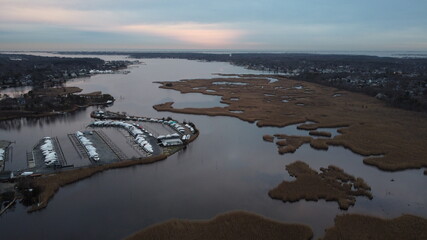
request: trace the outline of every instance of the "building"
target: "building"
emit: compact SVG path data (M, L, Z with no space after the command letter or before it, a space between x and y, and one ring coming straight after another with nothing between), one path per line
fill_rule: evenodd
M166 146L164 147L171 146L183 145L183 143L180 139L176 138L171 138L173 139L162 139L161 141L161 145Z

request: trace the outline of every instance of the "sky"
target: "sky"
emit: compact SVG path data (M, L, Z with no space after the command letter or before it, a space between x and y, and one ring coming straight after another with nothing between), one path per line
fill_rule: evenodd
M342 0L273 0L256 1L218 0L213 1L193 0L0 0L0 51L17 50L157 50L165 49L193 50L251 50L286 51L427 51L427 0L360 0L356 1Z

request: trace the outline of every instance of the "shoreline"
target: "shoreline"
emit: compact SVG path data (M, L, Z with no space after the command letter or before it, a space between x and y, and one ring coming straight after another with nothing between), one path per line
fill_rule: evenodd
M125 240L156 239L160 240L167 239L181 239L185 240L195 239L195 235L199 239L228 239L232 240L261 239L313 239L313 231L308 225L292 223L278 221L246 211L230 211L206 220L196 220L174 219L151 225L141 230L126 237ZM369 215L353 214L343 214L335 216L334 225L325 229L324 235L317 239L322 240L332 240L345 239L349 240L382 239L394 240L407 239L425 239L427 236L427 219L412 215L404 215L394 218L382 218Z
M13 181L17 189L13 191L14 196L16 196L26 203L30 203L31 207L27 212L32 212L40 210L47 207L49 201L61 187L65 186L90 177L96 174L107 170L127 167L144 164L151 164L163 160L172 155L186 148L187 145L196 140L200 133L200 132L193 123L188 123L191 125L187 131L193 132L187 135L184 135L188 137L181 145L170 148L166 146L165 149L170 149L167 151L164 150L157 155L146 157L142 157L131 159L126 159L118 162L108 163L103 163L96 165L90 165L77 168L61 168L52 172L40 173L28 175L20 175L15 178L10 178L9 181ZM129 120L134 120L142 119L142 117L120 115L110 112L105 113L105 117L104 117L100 117L99 113L92 112L91 115L93 118L104 119L109 119L108 116L112 115L115 119L124 121ZM104 116L104 112L100 111L102 114Z
M207 95L221 96L221 103L229 105L225 107L175 109L172 102L155 105L154 109L158 111L213 116L225 116L234 117L251 123L256 122L257 126L283 127L294 124L299 124L298 129L314 131L323 128L338 128L339 135L332 138L319 138L311 140L304 140L298 136L291 136L295 139L314 142L312 146L325 150L330 146L341 146L365 157L363 162L385 171L399 171L409 169L416 169L427 168L427 149L420 148L427 139L427 114L388 107L382 102L372 97L311 83L289 79L273 75L260 75L255 78L251 75L233 75L241 78L228 78L198 79L162 82L160 88L178 91L182 93L201 93ZM284 153L287 146L279 146L278 151ZM269 83L268 77L278 79L273 83ZM227 82L228 84L218 85L213 82ZM334 97L337 93L342 94L338 97ZM241 111L239 113L229 111ZM298 146L292 146L297 150Z
M0 121L12 120L19 118L38 118L62 115L68 113L74 112L80 109L86 109L87 107L101 105L107 105L114 102L115 100L111 95L100 92L101 91L83 94L75 94L82 91L82 89L77 87L56 87L54 88L35 89L24 95L23 100L25 104L19 105L21 109L11 110L0 110ZM47 105L43 106L45 110L38 111L32 110L23 110L27 103L32 101L32 104L37 101L45 101L52 102L53 97L57 103L58 102L57 98L63 101L71 101L66 103L71 105L68 109L55 110L60 108ZM7 98L0 101L7 100L14 100L17 98ZM83 105L82 101L87 101Z
M115 169L129 167L137 165L141 165L150 164L167 159L170 156L184 149L187 145L196 140L200 133L200 131L196 128L196 132L190 137L183 147L178 148L173 151L159 155L135 159L128 159L123 161L99 165L93 166L88 166L61 171L51 174L42 175L31 179L29 184L41 191L37 196L37 205L33 205L27 212L32 212L40 210L47 207L48 203L54 196L57 191L62 187L85 179L97 174L111 169Z
M32 212L40 210L47 207L49 201L53 198L55 194L60 188L65 186L91 177L96 174L101 173L108 170L113 169L123 168L132 166L150 164L167 159L168 155L160 155L146 158L142 158L134 160L129 160L102 165L96 166L92 166L69 170L47 175L31 179L34 186L40 188L40 193L38 197L39 200L37 205L33 205L27 212Z
M200 239L212 240L221 239L225 240L270 239L310 240L313 236L313 232L308 226L301 224L295 224L279 222L256 214L244 211L233 211L218 215L208 220L188 220L174 219L161 223L152 225L125 238L127 240L152 239L183 239L181 240Z

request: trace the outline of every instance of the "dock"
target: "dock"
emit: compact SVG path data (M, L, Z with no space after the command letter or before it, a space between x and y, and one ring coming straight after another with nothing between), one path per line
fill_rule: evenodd
M51 139L53 146L53 148L57 156L57 163L56 163L51 166L46 165L44 157L42 152L40 148L43 143L44 143L44 139L39 140L39 142L33 146L32 151L26 153L27 161L27 166L28 168L26 170L34 172L47 172L51 171L52 167L54 169L58 167L61 168L67 166L67 162L65 158L64 154L58 139L57 137L52 137Z
M98 135L100 139L102 139L107 146L110 147L110 148L118 158L121 161L128 159L126 155L122 152L120 148L117 147L105 133L101 130L96 130L98 131L93 131L94 133Z
M84 147L79 141L76 136L75 134L68 134L68 136L73 145L75 149L78 153L81 158L89 159L89 156Z
M3 149L4 149L4 154L2 158L1 160L0 158L0 172L5 170L5 163L10 159L13 157L9 156L12 154L11 147L12 142L4 140L0 140L0 148Z

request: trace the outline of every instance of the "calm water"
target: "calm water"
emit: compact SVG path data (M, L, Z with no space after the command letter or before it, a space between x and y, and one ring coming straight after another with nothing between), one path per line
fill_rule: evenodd
M175 101L179 107L207 107L220 105L218 97L198 94L181 94L175 91L161 89L152 81L176 80L186 78L210 78L212 73L257 73L224 63L210 63L182 60L144 59L145 64L130 68L131 73L124 75L117 74L101 75L69 82L68 86L79 86L86 92L101 90L112 94L117 100L109 110L144 116L163 117L172 116L175 120L192 120L201 131L200 137L185 150L176 154L161 162L149 165L109 171L60 189L46 209L30 214L20 204L0 217L0 227L1 239L120 239L144 227L173 218L200 219L211 218L217 214L233 210L248 210L277 220L310 225L315 232L315 239L323 234L324 228L332 226L335 215L342 213L363 213L387 217L396 217L405 212L426 217L427 180L420 169L394 173L383 172L362 164L362 157L340 147L332 147L327 151L317 151L304 144L295 154L279 155L274 144L262 141L263 134L285 133L290 134L308 134L292 126L285 128L261 127L228 117L214 117L156 112L151 106L168 101ZM315 169L333 164L356 176L364 178L372 188L374 199L358 198L355 206L346 211L339 210L337 203L324 201L287 203L270 199L266 193L282 181L292 179L285 170L285 165L297 160L303 160ZM0 126L1 139L15 140L13 162L7 162L7 170L25 167L25 155L40 138L46 135L64 137L69 133L83 128L91 121L89 114L93 107L83 111L56 118L2 122ZM119 59L124 57L101 56L107 58Z

